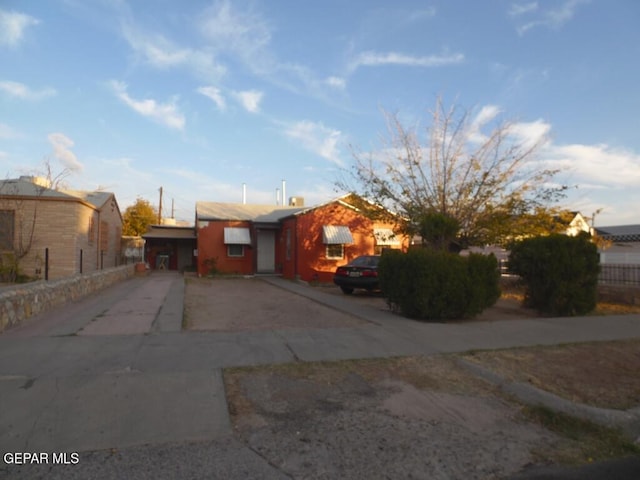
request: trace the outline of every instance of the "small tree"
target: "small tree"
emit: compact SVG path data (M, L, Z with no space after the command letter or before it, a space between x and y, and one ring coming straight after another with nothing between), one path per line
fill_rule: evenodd
M443 251L450 250L456 250L454 243L460 228L459 222L456 219L444 214L435 212L427 212L419 218L419 233L422 239L423 245L434 249Z
M133 205L127 207L123 215L123 235L128 236L140 236L146 232L149 226L157 222L157 210L146 200L138 197L136 201Z
M475 118L455 107L446 110L439 98L430 116L431 124L427 127L425 139L421 137L417 128L405 127L395 114L386 114L389 136L388 142L381 151L369 154L354 152L355 163L350 175L336 183L339 188L355 192L377 204L383 205L406 219L407 233L417 233L425 216L435 212L456 220L460 228L458 238L464 243L495 243L504 239L505 231L514 226L513 219L518 217L524 220L523 214L553 216L548 206L563 196L564 186L555 187L551 180L558 171L543 168L534 162L537 153L546 140L544 135L532 140L526 136L515 122L494 121L498 110L484 109Z

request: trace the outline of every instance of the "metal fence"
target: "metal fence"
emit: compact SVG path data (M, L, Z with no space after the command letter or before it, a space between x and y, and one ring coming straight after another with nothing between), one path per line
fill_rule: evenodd
M598 284L615 285L631 285L640 286L640 264L601 264L601 269L598 280Z
M604 285L621 285L640 286L640 264L600 264L601 269L598 279L598 283ZM508 269L508 264L506 259L499 261L499 267L501 275L504 277L512 276Z

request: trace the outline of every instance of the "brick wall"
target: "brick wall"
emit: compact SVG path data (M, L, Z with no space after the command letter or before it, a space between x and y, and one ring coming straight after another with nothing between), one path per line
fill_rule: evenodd
M0 332L24 322L30 317L47 311L54 307L73 301L130 277L134 274L134 265L127 265L95 272L87 275L77 275L53 281L41 281L0 288Z

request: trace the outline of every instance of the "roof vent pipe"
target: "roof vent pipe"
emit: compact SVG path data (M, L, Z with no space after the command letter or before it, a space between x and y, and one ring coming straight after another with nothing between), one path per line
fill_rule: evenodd
M282 181L282 206L285 206L286 196L285 191L286 183L284 179Z

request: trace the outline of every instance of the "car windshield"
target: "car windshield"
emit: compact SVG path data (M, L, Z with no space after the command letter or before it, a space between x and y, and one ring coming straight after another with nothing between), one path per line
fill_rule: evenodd
M354 266L369 267L377 267L379 259L379 256L360 256L351 261L350 265Z

